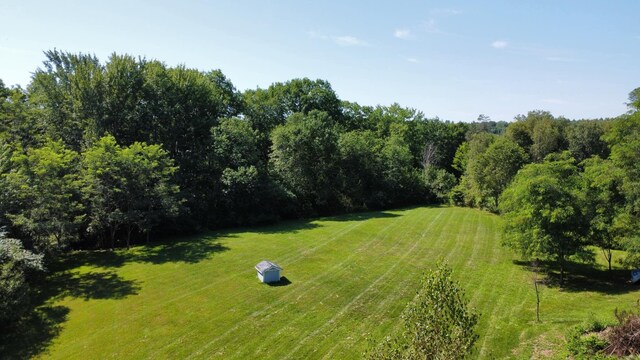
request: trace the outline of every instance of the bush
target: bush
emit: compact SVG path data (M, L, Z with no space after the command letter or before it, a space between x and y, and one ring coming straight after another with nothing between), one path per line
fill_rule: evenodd
M567 338L568 342L566 347L576 360L599 359L604 359L608 358L601 352L608 346L608 342L599 335L598 333L604 330L606 326L597 320L593 320L572 328L569 332Z
M436 269L428 272L422 280L422 285L413 301L406 308L402 316L404 327L400 335L394 338L388 337L377 347L367 354L369 359L461 359L469 357L472 353L474 344L478 337L474 330L478 317L476 313L468 308L464 293L458 283L451 279L451 269L441 263Z
M34 254L27 250L23 249L22 244L19 240L6 238L4 232L0 232L0 323L8 323L19 319L25 312L29 305L29 287L27 279L29 273L35 270L43 270L43 256Z

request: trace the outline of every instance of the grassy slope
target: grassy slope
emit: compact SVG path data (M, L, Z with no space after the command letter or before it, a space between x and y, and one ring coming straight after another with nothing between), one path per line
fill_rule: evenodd
M69 310L60 332L40 355L53 358L223 358L227 359L266 358L358 358L368 345L367 338L378 339L394 330L401 312L414 293L423 269L430 267L440 258L445 258L466 290L468 297L481 314L477 354L482 358L523 357L561 354L560 346L565 329L589 316L611 319L613 308L631 306L637 299L636 287L612 284L605 278L593 286L577 279L574 287L561 291L553 287L544 287L542 291L542 324L534 323L534 297L530 273L514 262L511 253L500 246L498 217L477 210L458 208L417 208L404 210L350 215L303 222L286 223L273 227L242 229L200 237L195 241L135 248L128 252L78 254L68 261L69 271L56 273L50 280L52 297L47 305ZM258 282L253 266L262 259L270 259L284 267L287 280L280 286L268 286ZM591 274L600 278L603 272Z

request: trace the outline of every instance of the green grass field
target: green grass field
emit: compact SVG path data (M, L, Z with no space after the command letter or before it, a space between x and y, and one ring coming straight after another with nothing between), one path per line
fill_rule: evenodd
M49 279L39 318L32 320L41 327L22 336L8 347L8 354L61 359L125 358L250 359L328 359L359 358L372 339L376 341L398 328L400 312L413 297L423 271L443 259L454 268L454 275L466 290L467 297L480 314L476 354L480 359L563 357L563 336L568 328L590 317L611 321L614 308L629 308L638 300L637 287L624 283L627 272L573 265L568 287L562 290L555 286L543 286L541 296L541 323L535 323L535 298L531 275L510 251L500 245L500 218L477 209L425 207L402 210L348 215L308 221L290 222L271 227L239 229L124 251L72 254ZM285 280L277 287L258 283L253 266L262 259L272 260L284 267Z

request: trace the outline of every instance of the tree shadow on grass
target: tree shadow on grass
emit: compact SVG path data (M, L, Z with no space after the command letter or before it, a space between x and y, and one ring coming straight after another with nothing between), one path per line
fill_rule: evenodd
M54 263L47 266L51 273L62 272L77 268L81 266L88 266L106 268L115 268L120 267L130 260L130 256L123 254L121 250L83 250L81 251L76 251L63 255Z
M630 283L630 272L626 270L614 269L610 271L606 269L593 264L574 262L568 262L566 266L564 284L560 286L560 274L559 269L556 263L551 261L539 261L539 270L546 275L545 284L550 287L555 287L567 292L595 292L612 295L623 294L639 290L640 288L637 284ZM530 261L515 260L514 264L521 266L532 272L535 271Z
M169 262L197 263L211 257L216 253L225 251L229 248L220 244L217 238L206 237L200 236L171 242L167 241L159 243L135 247L129 250L122 249L110 250L77 251L66 255L50 267L53 272L67 271L82 266L88 266L106 268L117 268L129 263L143 262L155 264L161 264ZM224 237L232 237L230 234Z
M139 281L133 280L126 280L113 271L94 271L86 273L81 273L67 271L53 273L47 278L47 282L41 295L43 301L50 300L61 299L67 297L78 298L86 300L95 299L122 299L132 295L136 295L140 289Z
M396 214L383 211L373 211L369 212L364 212L339 215L302 220L296 220L284 221L274 225L242 229L238 229L240 232L245 231L260 234L294 234L302 231L314 229L323 226L317 222L320 221L332 221L337 222L362 221L377 218L393 218L403 216Z
M22 359L34 357L46 351L47 348L60 332L69 312L69 308L64 306L51 306L50 302L69 297L87 300L94 299L122 299L137 294L140 288L138 281L124 279L112 271L96 271L83 273L76 271L57 271L37 279L36 291L32 291L31 300L31 307L27 312L26 317L17 323L10 325L0 333L0 357L10 359Z
M25 359L32 358L46 351L46 349L60 332L62 325L66 320L69 310L66 306L41 306L36 311L31 311L27 317L18 323L3 328L0 334L0 356L4 359Z
M330 217L322 218L322 220L335 221L362 221L371 219L384 218L396 218L402 216L402 215L392 213L384 211L375 211L371 212L363 212L353 213L335 216Z
M10 327L0 328L0 359L22 359L34 357L45 352L47 348L58 335L69 312L69 308L62 306L50 306L51 302L69 297L83 300L98 299L121 299L138 294L141 288L140 281L122 278L114 269L131 262L144 262L154 264L160 264L170 262L197 263L229 248L219 244L219 235L203 236L203 235L172 242L166 242L124 250L77 251L63 256L53 263L46 265L50 271L48 275L43 275L35 281L33 288L38 290L32 294L32 306L26 318ZM90 271L78 268L90 265ZM233 235L224 235L225 238Z
M265 283L268 285L272 287L276 287L287 286L291 284L292 283L286 276L282 276L278 282Z
M270 225L257 227L245 228L237 229L238 232L247 232L259 234L294 234L302 231L314 229L322 226L316 222L312 219L308 220L293 220L283 221L274 225Z
M155 264L161 264L169 262L196 263L207 259L211 257L215 254L229 250L229 248L221 244L217 241L208 238L203 240L196 239L173 242L169 242L158 245L141 247L137 249L130 257L127 261L140 262L145 262Z

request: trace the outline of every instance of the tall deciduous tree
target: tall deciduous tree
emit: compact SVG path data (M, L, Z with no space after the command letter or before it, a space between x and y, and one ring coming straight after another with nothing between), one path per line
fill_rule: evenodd
M623 190L624 172L608 160L603 160L598 157L593 157L582 162L585 171L581 174L583 187L581 190L585 197L585 215L589 222L589 238L591 243L600 247L607 262L610 271L612 267L612 250L621 247L622 240L627 231L626 226L625 201Z
M552 114L546 111L537 111L530 111L526 116L520 115L516 117L516 121L510 124L506 130L506 135L528 152L532 160L536 162L540 162L549 154L567 149L564 137L564 129L569 122L563 118L554 118Z
M496 211L498 207L500 195L510 182L520 168L528 161L528 157L524 150L515 142L507 137L494 135L486 133L477 133L472 136L468 143L461 147L455 161L456 166L465 166L465 172L457 191L463 192L467 204L483 207Z
M211 128L217 125L220 116L233 116L234 108L225 104L227 95L234 98L234 92L229 93L225 91L234 88L228 83L222 90L218 86L223 82L221 77L181 66L167 69L163 64L153 63L148 66L149 75L147 87L152 93L151 98L159 107L151 109L152 117L156 119L154 129L158 136L151 143L162 144L179 168L176 174L176 179L192 215L198 223L204 224L208 218L208 214L212 209L209 195L213 190L210 176Z
M246 120L237 118L222 119L219 125L211 129L213 145L211 159L212 163L211 174L215 189L214 197L215 207L215 218L209 221L214 225L236 225L258 222L274 217L273 208L274 199L269 196L272 194L266 171L266 164L262 158L260 152L258 134Z
M84 153L83 166L84 195L89 209L89 229L99 240L98 246L102 244L101 240L106 233L111 243L111 247L115 245L117 232L122 228L125 232L126 247L130 246L131 233L136 230L148 235L152 229L162 219L177 215L179 201L177 196L179 189L172 179L177 169L166 152L159 145L149 145L137 142L128 147L120 147L113 136L108 135L102 138Z
M449 196L456 183L456 179L454 175L444 170L431 166L424 169L424 174L423 174L427 190L429 194L428 198L432 201L436 201L440 203L445 203L449 200Z
M20 210L8 215L14 225L18 228L32 240L36 249L43 252L55 251L65 247L69 242L79 239L78 230L84 216L83 208L80 197L80 180L78 174L78 154L67 148L59 141L49 140L42 147L28 149L25 153L15 152L12 158L13 171L6 174L5 179L18 197L20 205Z
M462 199L458 199L461 203L469 206L484 207L488 207L486 189L480 186L483 168L481 166L481 160L488 147L496 140L496 135L485 133L478 133L472 135L468 142L461 145L454 161L455 166L460 169L464 170L459 183L454 192L460 194Z
M528 156L520 146L506 137L499 137L488 146L484 153L476 160L479 162L475 168L477 173L475 179L479 183L478 186L484 189L486 193L493 201L494 208L499 207L499 196L508 185L517 172L528 160Z
M113 136L105 136L84 152L82 161L83 195L88 208L89 219L88 232L98 239L97 245L101 248L103 238L106 233L111 242L111 247L115 246L116 233L124 221L121 205L127 195L123 193L123 182L127 180L123 176L119 157L121 149Z
M291 116L284 125L275 128L271 135L272 147L270 162L276 176L290 192L296 196L297 200L306 214L312 213L314 209L324 213L335 211L338 207L338 192L340 180L335 176L339 174L338 131L329 115L325 112L313 110L307 115L297 113Z
M143 141L147 140L152 127L155 125L152 117L148 116L146 105L149 99L145 87L145 69L147 62L141 59L137 60L131 55L120 55L113 53L104 66L102 83L103 89L102 107L103 107L102 117L98 119L98 135L102 136L106 133L112 134L120 144L129 145L136 141Z
M532 136L533 143L530 150L530 153L533 160L539 162L543 160L549 154L566 149L563 132L563 129L565 122L559 120L555 120L551 117L540 120L534 124Z
M413 166L414 162L414 158L406 139L405 134L408 130L405 124L392 124L389 130L390 134L382 148L383 172L386 190L389 198L389 203L397 206L409 204L417 198L424 198L425 194L424 184L421 180L421 171Z
M1 137L0 138L0 227L4 227L10 224L10 222L6 215L12 212L18 212L20 208L17 192L18 189L13 188L7 177L13 167L12 163L13 149L10 143Z
M104 234L108 234L111 241L111 247L115 246L116 233L123 221L122 211L118 205L123 202L122 197L127 195L122 194L121 184L124 180L118 172L120 166L118 156L119 158L120 147L112 136L106 136L101 139L83 153L82 165L83 189L83 195L88 207L89 218L88 231L98 239L98 246L101 247Z
M342 118L341 103L339 99L329 83L323 80L311 80L307 78L289 80L284 83L275 83L266 89L250 90L245 92L244 97L246 105L246 114L254 128L266 134L276 126L284 124L287 118L295 113L309 114L313 110L326 112L333 121L337 121Z
M219 171L226 168L232 168L236 169L243 166L262 166L261 162L258 144L258 134L245 119L234 118L222 119L219 124L211 129L212 143L212 154L211 158L213 167Z
M582 209L582 199L580 193L580 179L575 161L566 152L562 157L548 158L544 163L528 165L518 172L512 183L501 196L500 209L505 219L504 244L518 251L525 257L538 257L551 259L557 262L560 272L560 283L563 284L567 258L581 250L585 244L583 238L588 227L584 222L585 218Z
M259 145L263 160L267 161L272 144L270 134L274 128L285 123L288 117L296 113L308 114L313 111L319 111L327 113L331 121L342 123L343 118L341 102L332 88L329 82L322 80L311 80L307 78L289 80L284 83L274 83L266 89L247 90L243 95L244 105L244 114L254 129L258 130L259 138Z
M42 139L43 133L42 124L37 121L43 111L44 110L35 108L29 101L29 93L20 87L6 88L0 79L0 135L5 141L10 142L23 147L33 146L37 146Z
M630 109L631 112L635 112L639 110L640 110L640 87L638 87L631 91L628 96L629 101L627 105Z
M576 160L580 162L593 156L598 156L605 159L608 156L609 150L606 143L602 138L604 131L604 121L584 120L573 122L566 128L566 138L568 145L568 149Z
M384 145L383 140L376 137L375 133L369 130L363 131L353 131L341 133L338 145L340 160L340 168L343 174L341 178L343 182L341 186L343 192L349 199L348 209L381 209L386 201L385 196L384 180L380 175L383 169L383 160L380 153Z
M158 145L149 145L140 142L136 142L131 145L120 150L120 160L123 172L123 191L126 196L123 211L126 234L126 246L130 247L131 234L136 229L148 237L153 228L159 224L162 219L178 216L180 202L178 198L179 188L174 181L174 176L177 169L167 152Z
M44 109L43 117L44 125L48 135L54 139L60 139L73 150L80 151L86 143L95 140L100 135L99 122L104 113L103 101L104 97L103 72L103 66L94 55L65 53L57 50L45 52L46 60L43 64L45 68L36 70L30 85L31 101Z
M640 161L638 160L640 152L640 112L637 111L630 115L624 116L614 121L610 129L604 137L609 144L611 149L611 153L610 158L615 166L621 169L624 174L623 179L622 190L625 197L625 217L624 221L626 225L625 246L627 250L627 264L635 266L640 266L640 232L636 224L640 221Z

